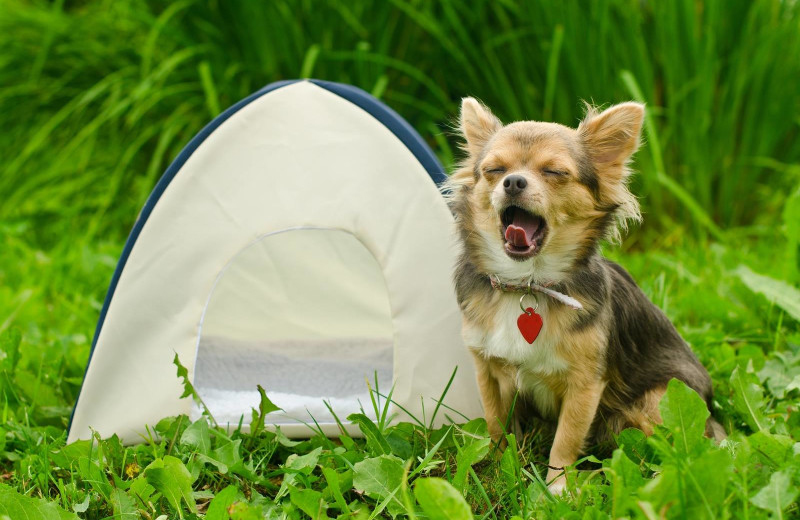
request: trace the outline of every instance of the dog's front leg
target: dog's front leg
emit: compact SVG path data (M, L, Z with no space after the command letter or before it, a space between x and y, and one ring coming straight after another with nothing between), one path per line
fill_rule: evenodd
M558 420L556 433L550 454L549 464L550 468L547 473L547 480L550 491L556 494L560 494L564 491L566 483L564 468L576 461L590 430L605 384L599 380L586 380L579 377L571 379L564 394Z
M515 382L515 371L510 367L505 366L495 359L488 359L475 349L470 349L474 358L479 389L489 432L493 441L498 442L501 448L505 447L506 441L503 435L506 422L508 421L516 389Z

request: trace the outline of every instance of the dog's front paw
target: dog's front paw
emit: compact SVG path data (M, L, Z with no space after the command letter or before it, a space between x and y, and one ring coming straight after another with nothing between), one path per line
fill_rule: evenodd
M567 493L566 484L566 478L562 475L556 479L548 485L548 489L550 493L556 496L562 496Z

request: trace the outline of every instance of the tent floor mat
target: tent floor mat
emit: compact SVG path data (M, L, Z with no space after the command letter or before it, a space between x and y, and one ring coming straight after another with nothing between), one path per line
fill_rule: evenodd
M392 379L393 341L387 338L351 338L269 341L247 341L205 336L201 339L195 366L194 385L218 423L238 424L243 414L245 423L249 422L251 408L257 408L259 401L257 385L264 387L270 399L284 411L269 415L269 422L280 424L305 422L333 423L335 419L322 401L327 400L340 420L362 408L373 416L367 381L374 388L376 374L381 393L389 393ZM199 416L201 410L195 409L192 415Z

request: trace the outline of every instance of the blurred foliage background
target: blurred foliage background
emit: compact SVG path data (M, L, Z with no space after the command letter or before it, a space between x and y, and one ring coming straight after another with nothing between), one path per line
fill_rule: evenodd
M308 0L147 2L143 0L41 2L1 0L0 114L5 123L0 149L5 160L0 188L4 201L2 219L32 219L45 240L54 214L85 224L84 237L124 233L164 167L196 132L219 112L267 83L286 78L309 77L352 83L385 100L431 141L447 166L453 161L454 137L447 131L462 96L475 95L492 107L503 120L544 119L575 126L583 112L582 99L601 105L636 98L648 103L651 119L647 145L638 157L638 188L654 231L673 226L712 229L768 222L798 178L800 95L800 31L797 2L772 1L741 2L680 0L667 2L617 0L551 2L370 0L317 2Z
M797 244L800 225L800 95L800 3L788 1L600 0L590 2L365 0L183 1L115 0L0 0L0 158L0 331L19 327L27 344L43 346L23 355L21 369L34 386L10 400L24 400L40 421L62 422L80 383L92 333L113 267L136 215L160 175L186 142L222 110L269 82L305 76L354 84L382 99L418 129L449 168L458 156L453 124L461 96L474 95L488 103L504 121L541 118L575 126L583 113L583 100L602 105L633 99L648 103L646 143L637 156L634 190L641 198L646 220L623 244L627 252L663 251L665 255L705 248L711 242L728 245L734 253L750 252L753 266L791 283L798 282ZM660 264L674 267L683 261L664 255ZM638 272L650 277L647 260ZM687 315L696 316L701 310L684 308ZM711 304L706 311L726 315Z

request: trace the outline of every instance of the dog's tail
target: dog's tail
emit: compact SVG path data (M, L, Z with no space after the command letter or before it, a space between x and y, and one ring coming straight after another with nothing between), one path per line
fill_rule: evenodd
M709 417L706 423L705 434L708 437L714 439L718 443L727 438L727 435L722 425L712 417Z

